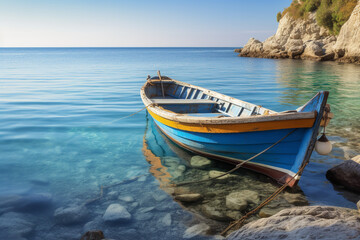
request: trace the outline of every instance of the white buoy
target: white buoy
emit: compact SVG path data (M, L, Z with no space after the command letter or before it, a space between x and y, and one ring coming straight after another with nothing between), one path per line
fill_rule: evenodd
M321 137L316 141L315 145L315 149L318 154L322 155L326 155L330 153L332 149L332 145L328 139L326 137L324 133L323 133Z

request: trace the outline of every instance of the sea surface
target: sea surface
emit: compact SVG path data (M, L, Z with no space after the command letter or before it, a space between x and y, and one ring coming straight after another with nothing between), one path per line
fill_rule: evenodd
M342 63L244 58L237 57L232 48L0 48L0 227L11 239L77 239L89 229L102 229L108 239L182 239L186 230L193 225L209 221L205 215L200 217L196 209L176 202L171 195L162 188L149 159L147 148L161 142L159 148L162 153L155 149L150 157L175 159L178 154L171 152L165 141L154 141L153 131L145 110L127 118L123 118L144 108L138 92L148 76L156 75L156 70L161 70L162 75L214 90L277 111L291 110L301 106L320 90L330 91L329 102L335 117L326 130L333 145L333 153L326 157L314 153L299 183L300 190L309 205L329 205L355 208L360 196L333 185L326 179L325 174L328 169L360 153L360 66ZM102 217L110 204L121 204L131 214L131 218L116 222L105 222ZM216 230L208 230L209 235L198 235L192 239L208 239L226 225L226 221L216 226L215 222L208 223ZM260 178L266 189L271 185L275 190L278 185L251 172L243 174L241 178ZM184 166L178 174L189 172L197 176L187 164L175 163ZM193 156L185 151L181 155ZM256 188L262 190L258 180Z

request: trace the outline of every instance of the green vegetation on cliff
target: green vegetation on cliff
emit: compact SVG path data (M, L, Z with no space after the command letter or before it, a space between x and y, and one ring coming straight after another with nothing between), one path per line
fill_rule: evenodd
M326 28L333 34L337 35L340 31L341 27L349 18L353 10L356 5L358 0L297 0L293 0L290 6L282 12L281 16L277 15L277 20L279 21L281 17L287 13L291 16L296 19L301 18L306 18L308 13L316 11L316 19L318 24Z

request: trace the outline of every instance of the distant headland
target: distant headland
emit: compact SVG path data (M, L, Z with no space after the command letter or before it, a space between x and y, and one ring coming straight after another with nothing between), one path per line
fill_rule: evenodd
M327 1L315 0L293 0L290 6L283 11L277 14L277 18L279 25L276 34L268 38L264 42L251 38L243 48L234 50L242 57L275 58L308 59L320 61L326 61L333 60L343 62L360 63L360 1L356 0L348 0L344 1L340 0Z

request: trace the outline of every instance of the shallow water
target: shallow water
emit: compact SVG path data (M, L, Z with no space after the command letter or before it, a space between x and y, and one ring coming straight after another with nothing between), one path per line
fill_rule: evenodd
M187 227L207 220L198 215L197 207L187 206L182 207L160 188L159 180L150 173L151 168L143 151L147 120L145 110L129 118L119 119L144 107L138 93L148 74L155 75L157 70L175 79L212 89L231 96L278 111L293 109L303 104L319 90L330 90L329 102L335 115L327 130L335 146L331 156L319 156L314 152L299 184L302 193L310 205L322 204L354 208L359 196L332 185L324 178L327 169L360 153L360 143L357 139L360 133L360 66L336 63L321 63L306 61L240 58L229 48L81 48L35 49L0 49L0 183L0 224L6 220L9 212L19 213L25 222L35 225L22 235L29 239L78 239L89 227L103 229L107 238L181 239ZM86 205L87 213L80 220L64 225L53 215L56 209L74 204L78 206L98 197L102 186L111 186L104 191L104 197ZM114 224L103 223L102 216L111 203L120 203L128 209L132 216L131 221ZM244 170L242 179L251 183L254 178L266 183L267 179ZM187 167L184 176L195 178L198 171ZM183 161L182 157L164 149L165 154ZM136 176L141 177L119 185L113 185ZM119 197L132 197L132 202L120 201ZM263 188L275 189L276 184L270 183ZM228 169L229 166L215 165L216 169ZM213 221L210 225L218 232ZM255 188L261 190L261 184ZM219 229L225 224L219 223Z

